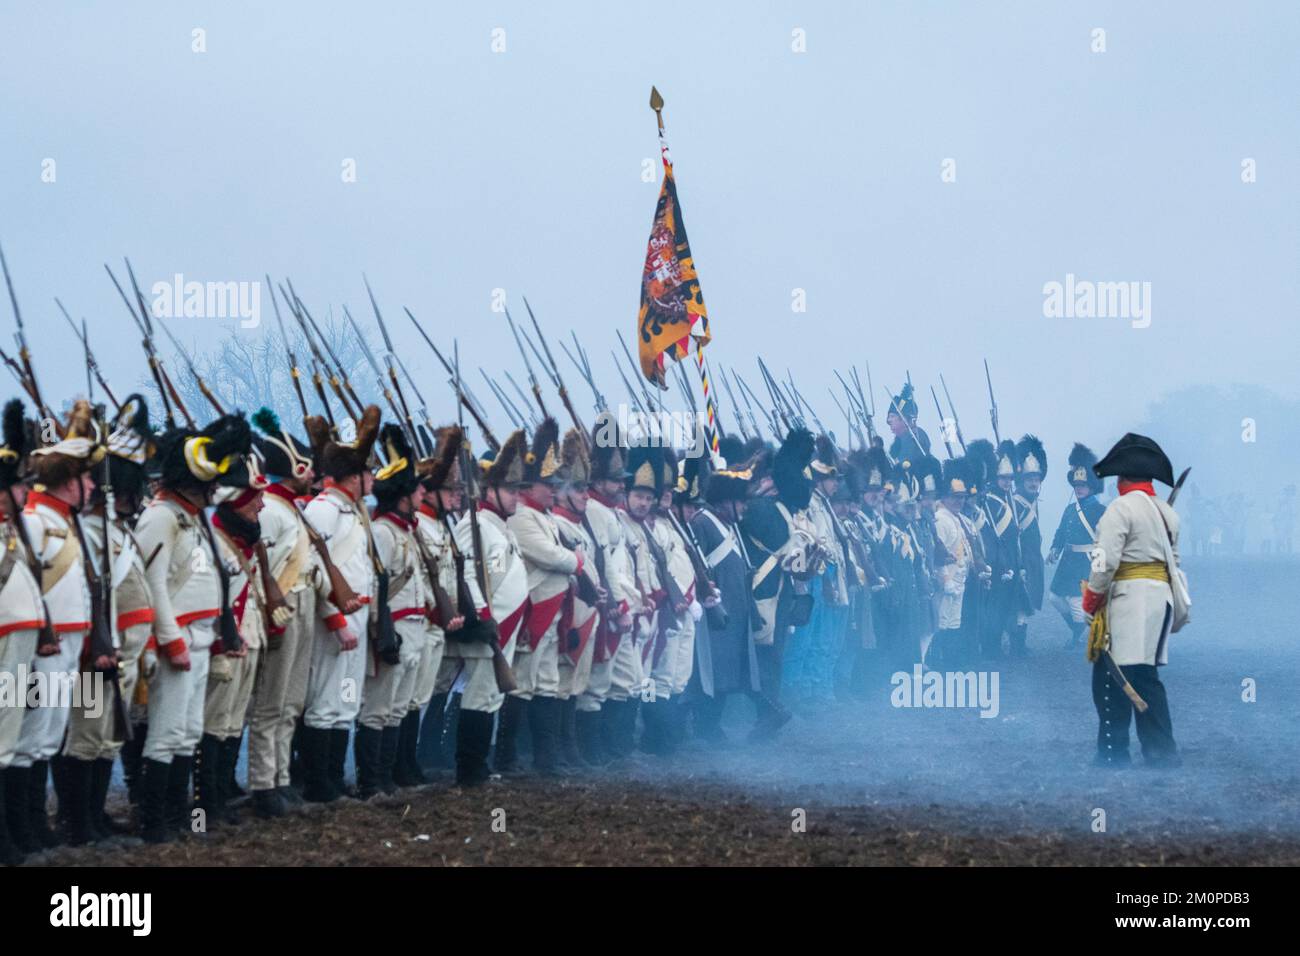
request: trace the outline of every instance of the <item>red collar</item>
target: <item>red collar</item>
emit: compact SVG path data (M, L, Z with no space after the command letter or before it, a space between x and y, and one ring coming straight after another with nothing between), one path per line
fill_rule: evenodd
M164 488L160 492L158 496L160 499L172 502L178 505L188 514L192 516L199 514L201 509L195 505L186 498L173 490Z
M57 513L66 520L71 520L72 513L72 506L58 498L40 491L31 491L28 495L24 507L24 513L34 513L37 505L44 505Z
M264 490L267 494L274 495L292 504L298 497L287 487L281 483L276 482L267 486Z
M333 489L350 501L355 503L355 499L349 491L331 478L327 477L324 480L323 487L326 491Z
M520 503L540 512L546 513L547 509L543 507L536 500L526 493L521 493L519 497Z
M409 531L411 527L410 522L398 513L391 511L375 514L375 520L387 520L389 521L404 531Z
M614 499L601 494L593 488L589 490L589 497L595 500L601 504L609 508L614 509L618 507L618 503Z
M492 513L504 520L508 517L504 512L486 499L480 499L477 504L480 511L487 511Z
M583 515L582 515L562 506L558 505L553 508L553 513L558 516L562 517L576 525L581 525L583 522Z
M1134 482L1128 482L1121 480L1118 483L1118 491L1121 496L1131 491L1141 491L1151 496L1155 497L1155 492L1151 480Z
M426 502L421 504L418 509L418 512L436 520L441 520L442 516L440 512L436 507L432 506Z

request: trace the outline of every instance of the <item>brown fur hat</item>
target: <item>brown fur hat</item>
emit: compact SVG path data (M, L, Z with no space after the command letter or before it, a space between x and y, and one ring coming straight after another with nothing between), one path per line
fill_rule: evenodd
M370 454L379 433L381 416L378 406L368 404L363 411L361 419L357 424L355 441L349 442L336 441L331 437L328 424L322 416L310 416L305 422L318 473L336 480L359 474L367 470Z

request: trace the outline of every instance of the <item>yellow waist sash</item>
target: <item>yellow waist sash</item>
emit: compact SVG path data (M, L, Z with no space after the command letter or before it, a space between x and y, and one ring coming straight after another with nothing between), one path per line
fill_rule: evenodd
M1124 562L1119 565L1113 578L1116 581L1141 579L1158 580L1170 583L1170 577L1167 565L1162 560L1151 562ZM1095 613L1090 627L1089 638L1086 650L1086 657L1089 662L1095 662L1100 656L1100 652L1109 645L1109 637L1107 607L1103 604ZM1087 582L1083 582L1084 590Z

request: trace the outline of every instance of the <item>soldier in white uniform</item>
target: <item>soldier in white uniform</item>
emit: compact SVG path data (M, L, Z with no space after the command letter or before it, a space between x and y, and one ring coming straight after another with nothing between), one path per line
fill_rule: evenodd
M108 573L112 587L111 608L105 609L112 632L119 689L124 703L132 700L140 674L140 661L153 628L153 603L145 573L145 561L132 532L147 493L145 463L155 450L146 402L139 394L126 397L107 442L107 486L104 463L90 470L96 488L82 523L91 566L100 578ZM105 806L114 763L125 742L116 739L115 701L108 699L93 708L73 708L64 749L68 777L70 843L101 839L130 830L107 817ZM106 522L107 498L111 488L112 514ZM105 562L105 531L111 544L110 557Z
M459 461L465 437L457 424L436 429L432 454L418 464L425 496L417 511L417 540L423 561L430 569L433 607L431 625L438 643L437 652L430 642L421 661L415 690L399 750L399 770L412 783L426 782L422 764L432 769L448 766L443 757L444 720L450 687L438 688L438 677L445 660L448 664L448 676L453 682L463 660L460 636L455 634L465 622L457 603L461 592L457 561L459 553L452 534L464 505L465 484ZM488 648L478 647L476 655Z
M458 678L464 684L457 728L456 779L459 786L475 786L488 780L487 754L492 743L492 715L501 711L494 762L497 771L512 769L516 759L514 744L524 700L503 693L496 678L491 640L496 640L506 665L513 662L529 605L528 577L516 539L507 522L517 507L517 485L521 482L527 445L522 431L513 432L493 458L481 464L481 496L474 513L464 515L454 529L454 543L465 562L465 577L478 624L467 622L453 633L437 679L438 693L445 693ZM458 603L457 610L468 618L469 609ZM479 585L480 566L488 594Z
M231 468L221 479L212 499L217 506L210 520L225 572L227 605L240 638L238 648L226 648L220 636L211 647L203 733L195 765L196 805L205 810L207 823L238 823L237 813L228 805L233 795L234 775L245 722L262 658L270 636L281 634L289 612L283 607L273 610L264 586L258 548L262 532L259 520L269 482L258 467L256 456L250 455Z
M616 443L601 445L598 439L602 432L599 426L593 433L589 493L584 517L596 548L592 553L592 563L609 593L610 622L602 621L597 631L591 671L586 689L579 697L575 719L579 750L590 763L605 764L615 756L610 746L623 715L635 706L629 699L639 683L632 614L642 606L620 517L625 473L623 449Z
M415 452L400 426L389 423L381 430L380 443L385 450L386 463L376 474L373 487L377 504L372 525L376 555L388 578L387 602L399 646L383 651L373 648L367 658L366 676L355 744L359 796L364 800L380 792L391 793L398 789L394 777L402 725L410 711L420 665L430 641L430 605L432 594L416 539L415 515L425 493L419 482Z
M313 415L305 421L318 471L325 476L324 489L304 508L304 518L325 541L330 562L317 587L315 619L316 623L301 748L306 778L304 797L311 802L331 802L346 793L344 774L350 730L360 712L368 642L369 603L374 593L376 571L368 516L363 501L373 479L366 466L379 430L380 412L374 405L365 407L353 443L336 442L325 419ZM346 596L334 594L330 566L361 603L352 611L344 612L339 606L352 606Z
M559 695L561 710L559 745L559 758L565 766L576 768L592 762L578 748L577 721L577 702L589 684L596 642L601 623L601 609L608 597L595 560L588 560L575 578L572 619L567 635L561 635L559 654ZM575 428L566 433L561 448L561 465L558 473L564 482L557 492L552 513L565 548L594 557L598 548L586 516L589 495L590 463L584 434Z
M513 696L526 701L532 740L534 770L545 775L560 773L557 756L560 723L559 662L561 635L567 635L573 618L574 575L582 574L586 558L582 549L572 550L563 545L555 519L550 513L555 489L559 484L558 425L548 417L536 428L530 450L524 461L524 472L518 508L506 521L517 541L528 574L530 601L524 632L525 639L516 649L514 668L518 687Z
M51 761L57 758L61 766L54 779L61 798L61 815L69 819L74 812L84 820L90 785L91 764L79 760L71 768L61 755L86 637L91 628L91 597L79 513L89 505L93 487L89 472L106 453L96 434L90 404L82 400L73 405L62 440L55 444L34 449L28 459L33 481L23 512L28 541L40 561L42 590L47 613L59 644L49 655L39 648L31 668L43 676L40 703L25 712L12 766L28 769L28 807L32 835L45 848L59 844L59 836L48 827L46 788ZM84 826L70 836L82 843L86 839ZM76 772L75 780L61 771Z
M309 448L283 430L278 419L267 409L260 409L251 420L264 433L256 441L270 485L266 488L264 508L259 518L271 574L286 601L291 615L281 635L267 647L256 683L249 719L248 776L254 811L262 818L282 816L288 807L303 803L301 795L290 784L290 760L294 731L305 704L315 624L316 588L323 573L297 502L309 494L315 474Z
M1088 658L1094 662L1092 688L1099 719L1097 764L1121 767L1129 762L1129 725L1133 716L1146 764L1168 767L1180 764L1165 690L1156 668L1167 663L1169 634L1184 623L1185 606L1172 589L1180 586L1178 542L1179 517L1172 507L1155 496L1152 480L1174 486L1171 462L1153 439L1131 433L1125 435L1093 469L1098 478L1118 476L1118 497L1109 504L1097 525L1097 557L1083 594L1083 610L1092 616ZM1148 706L1145 712L1136 710L1101 658L1107 651L1132 688Z
M40 589L31 568L32 557L26 550L18 524L27 491L21 480L30 443L21 400L14 399L5 404L3 416L3 444L0 448L0 678L14 705L0 707L0 865L19 865L27 853L41 848L32 842L27 804L31 768L12 766L23 721L26 679L36 652L38 637L46 620Z
M664 491L665 471L661 449L648 445L636 445L628 449L626 488L626 508L619 511L639 600L634 619L631 659L616 657L612 680L620 687L629 686L628 707L620 713L620 720L610 747L617 756L626 756L634 749L636 717L639 710L645 725L645 735L641 742L642 749L659 750L662 741L660 711L654 710L661 686L651 678L656 657L664 653L667 639L666 629L672 617L686 613L686 607L680 600L674 603L669 599L666 583L660 577L655 554L660 550L651 532L652 514Z
M241 414L221 417L200 432L171 428L159 438L160 489L138 521L135 535L146 562L146 574L154 606L154 634L146 649L145 670L148 686L148 731L143 754L139 813L144 840L156 843L171 840L176 831L190 831L190 780L195 751L201 737L210 655L225 601L214 545L203 509L207 506L216 481L251 450L251 431Z
M960 642L965 590L973 559L970 543L962 519L961 511L969 494L967 464L963 458L945 461L934 517L935 534L939 548L935 560L935 582L938 600L936 630L926 663L938 667L959 665L962 657Z

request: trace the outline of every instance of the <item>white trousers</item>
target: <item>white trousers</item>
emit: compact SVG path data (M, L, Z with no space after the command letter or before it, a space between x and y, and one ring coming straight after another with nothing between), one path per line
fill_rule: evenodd
M122 742L113 740L115 718L111 687L104 682L105 698L97 716L92 715L82 708L74 708L70 716L64 752L67 756L82 760L115 759L122 746ZM140 659L152 630L152 624L147 622L130 626L121 635L122 645L119 651L118 682L123 699L129 708L140 672Z
M73 691L79 670L79 661L84 639L84 632L72 632L59 635L60 641L59 653L49 656L33 656L29 671L44 675L41 695L28 703L35 705L24 708L19 737L11 766L30 767L33 763L49 759L60 752L70 717Z
M203 734L205 703L210 656L209 651L214 639L215 618L193 622L181 630L192 660L189 671L177 670L161 653L152 678L148 684L148 729L143 754L144 758L170 764L175 756L192 756Z
M0 679L5 685L0 690L6 697L0 707L0 770L9 767L14 759L22 727L26 701L27 682L18 680L27 674L35 654L38 633L36 629L15 630L0 638Z
M513 694L528 701L535 697L555 697L559 694L558 631L559 617L558 613L534 649L526 652L526 643L521 639L521 646L516 649L513 667L518 688Z
M315 633L304 720L306 725L315 729L349 729L359 716L366 669L366 656L369 652L367 630L369 607L365 605L347 617L348 625L357 637L358 645L353 651L342 652L336 636L318 623Z
M314 619L315 595L308 587L285 595L293 614L276 648L265 650L253 697L249 718L248 771L250 790L267 790L288 785L292 739L297 719L302 714L306 696L315 627Z
M638 617L636 625L632 631L623 634L609 664L609 684L606 696L609 700L624 701L634 696L640 696L643 674L640 645L646 638L640 632L644 631L644 621Z
M259 648L251 648L244 657L231 657L224 654L225 662L210 658L206 697L204 709L204 733L223 739L241 736L255 685L259 665L263 651ZM219 680L214 677L214 672L222 672L228 667L230 680Z

